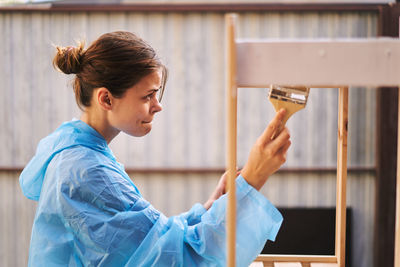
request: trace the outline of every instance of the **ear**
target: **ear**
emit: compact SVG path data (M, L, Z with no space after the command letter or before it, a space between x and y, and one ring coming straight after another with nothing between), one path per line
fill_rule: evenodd
M101 108L102 108L105 110L110 110L112 109L112 105L113 99L112 95L108 89L104 87L102 87L98 89L96 93L96 99Z

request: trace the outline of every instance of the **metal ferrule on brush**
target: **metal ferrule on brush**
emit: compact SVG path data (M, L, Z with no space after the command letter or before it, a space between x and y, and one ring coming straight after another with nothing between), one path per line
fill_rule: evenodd
M307 101L308 93L308 88L304 87L286 87L274 85L272 86L271 87L270 94L270 98L272 98L283 101L286 101L302 105L305 105Z

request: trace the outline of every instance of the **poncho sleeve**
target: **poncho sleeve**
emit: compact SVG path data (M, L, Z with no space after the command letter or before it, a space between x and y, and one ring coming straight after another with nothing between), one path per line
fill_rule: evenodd
M189 212L168 218L158 211L154 207L135 191L132 185L120 174L118 170L109 166L99 165L61 176L56 183L57 190L56 205L67 231L73 235L73 243L68 245L73 247L71 258L79 259L85 266L226 266L226 195L215 201L207 212L201 204L195 204ZM243 177L239 176L236 181L237 189L237 266L248 266L261 251L267 239L274 240L282 221L282 216L272 204L261 194L249 185Z

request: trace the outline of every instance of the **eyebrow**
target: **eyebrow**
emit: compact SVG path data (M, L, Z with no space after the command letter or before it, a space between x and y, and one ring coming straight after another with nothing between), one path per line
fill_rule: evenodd
M162 84L159 88L151 89L148 90L148 92L152 92L161 90L162 88Z

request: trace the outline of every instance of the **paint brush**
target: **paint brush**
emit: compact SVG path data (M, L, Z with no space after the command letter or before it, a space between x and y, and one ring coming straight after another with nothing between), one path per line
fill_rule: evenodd
M276 112L283 108L286 110L286 113L279 128L275 132L272 136L273 140L282 130L284 128L287 121L293 114L302 109L306 106L310 88L302 86L289 86L271 85L268 97L274 108Z

